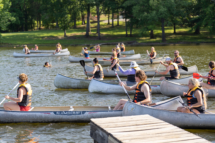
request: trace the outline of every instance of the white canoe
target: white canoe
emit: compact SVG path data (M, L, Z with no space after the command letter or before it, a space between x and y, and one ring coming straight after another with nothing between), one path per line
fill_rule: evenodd
M110 52L100 52L92 51L88 51L90 55L111 55L114 53ZM122 55L130 55L135 54L135 51L134 50L130 50L130 51L121 52ZM82 49L82 53L85 53L83 51Z
M71 54L69 53L71 52L67 51L62 53L60 52L61 53L51 54L26 54L18 53L14 52L13 55L15 58L31 57L53 57L64 56L68 56Z
M91 62L94 58L87 59L83 57L78 57L70 56L69 59L70 62L79 62L80 60L84 60L86 62ZM135 55L124 57L119 58L119 60L133 60L141 58L141 55L139 54L135 54ZM99 61L104 59L102 58L98 58ZM108 59L107 57L106 59Z
M72 78L59 74L57 74L56 78L55 76L54 84L56 88L67 89L88 89L89 83L90 85L91 80L84 79L80 79ZM102 82L113 83L118 83L118 81L112 80L105 80Z
M167 81L165 80L161 82L160 86L160 90L163 95L170 96L176 96L181 95L182 97L183 93L183 92L187 92L189 88L188 87L187 85L183 85L179 83L171 82L173 81ZM208 97L215 97L215 90L213 89L204 89L204 90L206 93Z
M91 92L97 93L112 94L125 94L124 90L123 89L119 84L115 84L105 83L105 82L92 79L88 88L88 91ZM160 91L160 86L158 85L151 85L152 91L152 93L158 93L159 95ZM132 91L128 91L129 94L134 94L135 92L133 89Z
M182 128L190 128L194 129L196 128L201 129L199 128L206 129L215 129L215 122L214 117L215 119L215 114L198 114L199 117L198 117L194 114L192 114L176 112L177 107L181 106L179 102L177 101L174 103L170 100L174 100L180 97L176 97L169 100L170 101L165 101L164 104L168 102L172 102L174 104L169 105L169 109L156 109L152 107L147 106L143 106L139 105L129 102L126 103L123 109L123 116L127 116L142 115L148 114L149 115L162 120L169 123Z
M122 66L127 66L131 64L131 61L134 59L124 59L120 58L119 64ZM148 59L138 59L140 60L135 60L137 64L142 65L144 65L151 64L150 60ZM152 64L156 64L160 63L160 61L164 62L165 60L165 58L160 57L152 60L153 62ZM109 66L111 65L111 61L99 60L99 64L101 64L103 66Z
M196 65L193 66L189 67L188 66L188 71L187 71L180 69L179 70L180 74L183 75L189 75L193 73L198 72L198 69ZM114 77L116 76L114 71L105 69L103 67L103 72L105 77ZM154 76L155 70L144 70L147 76ZM92 72L94 68L95 67L85 66L86 70L87 71L88 71ZM118 75L121 77L127 77L127 75L123 75L120 71L117 71ZM87 74L88 76L92 76L92 74L88 73ZM164 75L156 74L156 76L162 76ZM170 75L169 73L165 76L169 76ZM85 75L85 72L84 73Z
M56 51L54 50L35 50L37 51L33 50L30 50L30 53L54 53ZM62 49L61 52L67 52L68 50L68 48L64 48L66 49ZM23 49L24 54L25 53L25 49Z

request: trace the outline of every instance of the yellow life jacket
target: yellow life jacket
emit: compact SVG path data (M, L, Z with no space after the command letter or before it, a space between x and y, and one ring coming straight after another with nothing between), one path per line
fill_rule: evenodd
M18 98L18 93L20 88L24 87L26 91L26 93L27 94L23 95L23 98L21 102L18 102L18 105L23 106L31 106L32 98L32 92L31 85L27 83L26 84L22 84L18 87L17 92L17 96Z

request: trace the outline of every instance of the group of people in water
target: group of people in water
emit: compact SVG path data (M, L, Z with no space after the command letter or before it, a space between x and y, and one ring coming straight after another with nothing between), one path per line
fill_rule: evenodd
M112 49L111 62L110 70L116 71L118 69L122 74L127 75L127 81L118 83L126 88L124 89L128 90L135 90L135 94L134 97L133 102L140 105L150 106L154 104L152 104L151 92L151 88L150 84L145 80L147 80L147 76L144 71L140 69L138 64L133 60L130 65L130 69L124 70L120 65L119 58L121 51L125 51L125 47L123 43L117 45ZM209 67L210 71L208 76L204 76L200 75L200 77L209 79L207 83L201 83L195 78L190 79L188 85L189 89L186 94L184 91L183 95L187 98L187 106L178 107L177 111L185 113L192 113L190 109L196 113L204 113L207 107L206 96L204 91L202 87L209 89L215 89L215 61L209 62ZM7 95L4 97L15 102L9 102L4 104L4 110L23 111L29 111L31 104L31 99L32 91L30 86L27 82L28 78L26 74L22 73L18 77L20 85L17 91L17 98L11 97ZM159 63L166 67L166 70L163 72L154 71L159 74L166 75L169 71L170 76L161 77L160 80L165 80L178 79L180 75L179 69L183 68L184 62L177 49L174 53L174 57L173 61L170 57L165 57L165 63L161 62ZM104 76L103 69L99 62L97 58L93 58L94 67L94 71L86 71L86 75L87 73L93 74L93 76L89 78L89 80L94 79L103 80ZM124 105L129 100L121 99L115 107L114 110L119 110L123 109ZM157 54L153 46L150 53L147 52L151 60L155 59ZM83 48L86 58L89 58L89 54L87 48ZM63 47L58 44L55 46L58 48ZM48 66L48 63L44 64ZM98 45L100 51L100 46Z

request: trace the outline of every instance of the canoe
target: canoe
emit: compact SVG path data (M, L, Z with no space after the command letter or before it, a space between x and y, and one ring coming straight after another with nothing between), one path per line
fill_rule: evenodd
M68 56L71 54L69 53L71 52L67 51L62 53L61 52L56 54L26 54L18 53L14 52L13 55L15 58L31 57L53 57L64 56Z
M125 94L124 90L123 89L119 84L115 84L105 83L105 82L92 79L88 88L88 91L92 93L92 92L97 93L112 94ZM152 93L158 93L159 95L160 91L160 86L158 85L151 85L152 91ZM135 92L133 89L132 91L128 91L129 94L134 94Z
M111 55L114 53L110 52L98 52L92 51L88 51L90 55ZM130 55L135 54L135 51L134 50L130 50L130 51L121 52L122 55ZM83 51L82 49L82 53L85 53Z
M0 109L0 123L8 123L29 122L36 122L40 123L45 122L53 122L51 123L58 122L90 122L91 117L92 118L100 118L111 117L122 116L122 111L120 110L115 111L114 112L113 107L107 106L60 106L56 107L34 107L31 111L25 112L27 111L5 111L2 106Z
M179 70L180 74L183 75L189 75L193 73L198 72L198 69L196 65L193 66L189 67L188 66L188 71L187 71L180 69ZM105 77L114 77L116 76L114 71L105 69L103 67L103 72ZM155 70L144 70L147 76L154 76ZM94 68L95 67L85 66L86 70L87 71L88 71L92 72ZM118 75L121 77L126 77L128 76L124 75L119 71L117 71ZM92 74L88 73L87 74L88 76L92 76ZM156 76L162 76L164 75L156 74ZM170 75L169 73L165 76L169 76ZM161 71L162 73L162 70ZM85 75L85 72L84 73Z
M91 80L84 79L80 79L72 78L59 74L57 74L56 78L55 76L54 84L56 88L67 89L88 89L89 83L90 85ZM103 82L112 83L118 83L118 81L112 80L103 80Z
M160 86L160 90L163 95L170 96L176 96L181 95L182 97L183 93L183 92L187 92L189 88L188 87L187 85L184 85L170 81L167 81L165 80L161 82ZM204 92L205 90L207 96L210 97L215 97L215 90L213 89L204 89Z
M69 59L70 62L79 62L80 60L84 60L86 62L92 62L92 61L94 58L87 59L83 57L78 57L70 56ZM141 55L139 54L135 54L135 55L124 57L119 58L119 60L133 60L141 58ZM99 61L102 61L104 59L102 58L98 58ZM107 57L106 59L108 59Z
M199 114L199 119L196 115L192 114L176 112L176 109L178 108L171 108L167 110L165 109L156 109L152 107L147 106L143 106L139 105L129 102L127 102L124 107L123 110L123 116L127 116L140 115L148 114L149 115L162 120L169 123L182 128L190 128L195 129L193 128L204 129L215 129L215 122L214 117L215 119L215 114ZM171 100L175 99L173 98L174 99L169 99ZM179 106L181 106L180 103Z
M119 62L121 66L126 66L130 65L130 64L132 60L133 59L123 59L121 57ZM149 59L141 59L139 60L135 60L137 64L142 65L152 64L151 63ZM157 58L152 60L153 62L153 64L158 64L161 62L159 61L165 62L165 56L164 58L160 57L161 58ZM110 66L111 65L111 61L109 61L99 60L99 64L101 64L103 66Z
M30 53L54 53L56 51L54 50L35 50L37 51L33 50L30 50ZM64 49L62 49L61 52L67 52L68 50L68 48ZM24 54L25 53L25 49L23 49Z

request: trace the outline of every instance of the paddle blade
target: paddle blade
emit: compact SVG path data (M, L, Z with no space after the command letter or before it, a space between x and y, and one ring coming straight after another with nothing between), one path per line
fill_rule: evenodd
M90 47L90 49L93 49L95 47Z
M200 77L201 76L197 73L193 73L193 78L199 79Z
M188 71L188 68L184 66L182 66L182 69L186 71Z
M85 67L85 61L83 60L81 60L79 61L82 67Z

